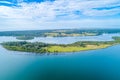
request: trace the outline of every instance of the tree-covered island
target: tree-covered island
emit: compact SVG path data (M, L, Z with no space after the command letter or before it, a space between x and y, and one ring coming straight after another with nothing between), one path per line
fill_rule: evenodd
M68 52L75 52L88 50L92 50L97 49L106 48L113 45L120 44L120 37L113 37L114 41L80 41L70 44L51 44L39 42L35 42L33 43L24 41L20 42L6 42L2 43L3 47L9 50L17 51L30 52L41 53L39 54L46 53L53 53Z
M16 36L16 39L21 40L31 40L35 38L32 36Z

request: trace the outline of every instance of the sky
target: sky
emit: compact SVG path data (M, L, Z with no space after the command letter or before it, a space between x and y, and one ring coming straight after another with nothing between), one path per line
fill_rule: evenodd
M91 28L120 28L120 0L0 0L0 31L20 30L32 30L51 29L70 29L74 28L78 29Z

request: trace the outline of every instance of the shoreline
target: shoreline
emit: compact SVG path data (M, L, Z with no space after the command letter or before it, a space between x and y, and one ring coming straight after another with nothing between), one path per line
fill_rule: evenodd
M6 49L13 51L29 52L32 52L38 54L45 54L43 53L52 54L54 53L55 54L59 53L59 54L61 53L78 52L92 50L102 49L115 45L120 44L120 37L115 36L111 38L115 40L113 41L103 41L105 42L101 41L78 41L74 43L68 44L53 44L38 42L29 42L25 41L9 42L4 42L0 44Z
M106 45L99 47L101 46L99 46L95 48L86 48L86 47L82 49L81 48L80 46L80 48L81 50L78 50L74 51L76 50L70 51L57 51L53 50L56 52L48 51L50 52L44 52L40 53L40 52L31 51L27 50L29 51L22 50L19 50L15 49L17 50L13 49L10 49L10 48L3 45L1 46L4 48L8 50L13 51L26 52L34 53L39 54L55 54L66 53L70 52L68 53L75 52L88 51L92 50L103 49L116 45L118 44L114 44L112 45Z
M23 53L21 52L31 55L41 55L39 56L48 55L58 55L71 54L76 54L80 52L92 51L96 50L105 49L113 46L120 45L118 44L113 45L103 48L96 49L84 50L73 52L66 52L54 53L45 53L41 54L33 52L18 51L11 50L4 48L0 43L0 46L9 51L19 52Z

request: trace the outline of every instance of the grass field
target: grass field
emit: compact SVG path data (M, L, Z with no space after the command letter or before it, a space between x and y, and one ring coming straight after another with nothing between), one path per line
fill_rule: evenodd
M87 50L91 50L96 49L109 47L111 45L105 45L103 44L98 46L96 45L87 45L86 47L82 47L78 46L80 47L76 46L70 46L66 47L60 46L51 46L47 48L48 51L52 53L53 52L75 52Z

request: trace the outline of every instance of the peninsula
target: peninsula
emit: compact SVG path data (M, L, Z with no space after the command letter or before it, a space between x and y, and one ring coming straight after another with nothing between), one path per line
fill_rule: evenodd
M114 40L112 41L80 41L70 44L51 44L39 42L35 42L33 43L24 41L20 42L6 42L2 43L3 47L9 50L18 51L28 52L41 53L39 54L46 53L54 53L69 52L75 52L88 50L92 50L97 49L106 48L110 46L117 45L115 44L120 44L120 37L113 37Z

